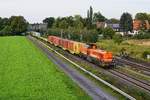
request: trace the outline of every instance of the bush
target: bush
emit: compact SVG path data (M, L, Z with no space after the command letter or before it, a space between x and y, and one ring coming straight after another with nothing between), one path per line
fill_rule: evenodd
M113 36L113 38L114 42L118 44L122 43L123 39L123 37L119 34L117 34Z
M150 55L150 52L148 51L144 51L142 55L143 58L146 59L147 59L147 55Z
M115 34L115 32L112 28L108 27L107 27L103 29L102 33L104 38L107 39L112 39Z
M81 41L81 35L76 33L69 33L70 37L71 40L80 41Z
M47 34L47 35L60 36L61 36L60 32L62 31L59 29L48 29Z
M124 57L128 57L129 55L129 54L126 49L127 48L122 47L124 48L121 48L120 52L120 56Z
M137 34L132 38L137 39L150 39L150 32L148 32L140 31L139 34Z
M9 26L5 26L0 32L1 37L2 36L6 36L11 35L12 31L11 33L11 28Z
M96 30L91 30L89 31L88 31L84 33L83 34L83 41L87 43L93 43L97 42L98 38L98 34Z

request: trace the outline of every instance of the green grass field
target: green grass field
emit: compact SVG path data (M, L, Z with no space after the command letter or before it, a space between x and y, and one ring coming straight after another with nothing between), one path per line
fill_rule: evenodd
M48 60L48 58L37 48L28 40L24 37L21 37L18 36L14 37L0 37L0 100L87 100L92 99L82 90L67 76L60 70L59 71L58 67Z
M130 56L131 56L138 59L144 60L150 62L150 59L144 59L142 56L144 51L146 51L150 52L150 46L148 45L138 45L138 43L134 42L135 43L130 43L131 39L130 41L125 41L119 45L113 42L115 41L111 40L102 40L99 42L97 42L97 45L101 48L105 49L109 51L111 51L116 55L117 53L118 55L122 48L125 48L128 54L130 54Z

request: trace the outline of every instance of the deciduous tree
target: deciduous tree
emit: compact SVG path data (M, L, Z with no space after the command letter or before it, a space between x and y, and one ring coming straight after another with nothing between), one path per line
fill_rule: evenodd
M53 17L48 17L50 18L45 18L43 21L43 23L47 23L48 24L48 28L51 28L52 27L54 22L55 22L55 18Z
M138 13L135 15L135 19L145 21L143 20L148 20L149 18L148 14L146 13Z
M10 19L10 26L12 30L12 33L15 35L20 35L20 33L27 31L28 24L26 20L25 20L23 16L12 16Z
M126 12L127 13L123 13L120 19L120 26L122 30L122 31L127 33L129 30L131 32L133 29L133 20L131 14L130 14Z
M107 21L113 24L116 24L120 22L120 20L115 18L112 18Z
M94 12L94 17L93 18L94 22L100 21L98 22L103 22L107 19L99 12L95 13Z
M104 38L107 39L112 39L115 34L115 32L112 28L108 27L107 26L104 30L103 28L103 33L102 33Z
M65 19L63 20L59 23L59 28L62 29L67 29L68 28L68 24L66 20Z

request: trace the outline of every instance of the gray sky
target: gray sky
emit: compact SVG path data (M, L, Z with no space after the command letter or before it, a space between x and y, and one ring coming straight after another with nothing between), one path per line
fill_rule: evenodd
M37 22L42 22L42 21L45 17L52 16L56 17L61 16L66 16L79 14L83 16L86 16L87 10L90 6L90 5L93 7L94 11L100 11L105 17L110 18L120 18L121 14L124 12L128 12L132 14L133 16L138 12L145 12L150 13L150 0L0 0L0 16L3 17L9 17L13 15L21 15L25 17L28 21L32 23Z

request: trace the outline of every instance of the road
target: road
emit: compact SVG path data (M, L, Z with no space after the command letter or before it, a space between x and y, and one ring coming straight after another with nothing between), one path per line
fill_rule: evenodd
M32 41L35 45L45 53L48 58L52 61L61 69L77 84L90 96L91 96L93 100L116 100L117 98L112 96L109 94L103 91L102 89L89 79L85 77L85 76L80 73L69 64L64 62L65 61L61 61L63 60L59 58L54 54L55 53L51 51L46 47L38 40L36 40L36 39L29 36L27 38Z

